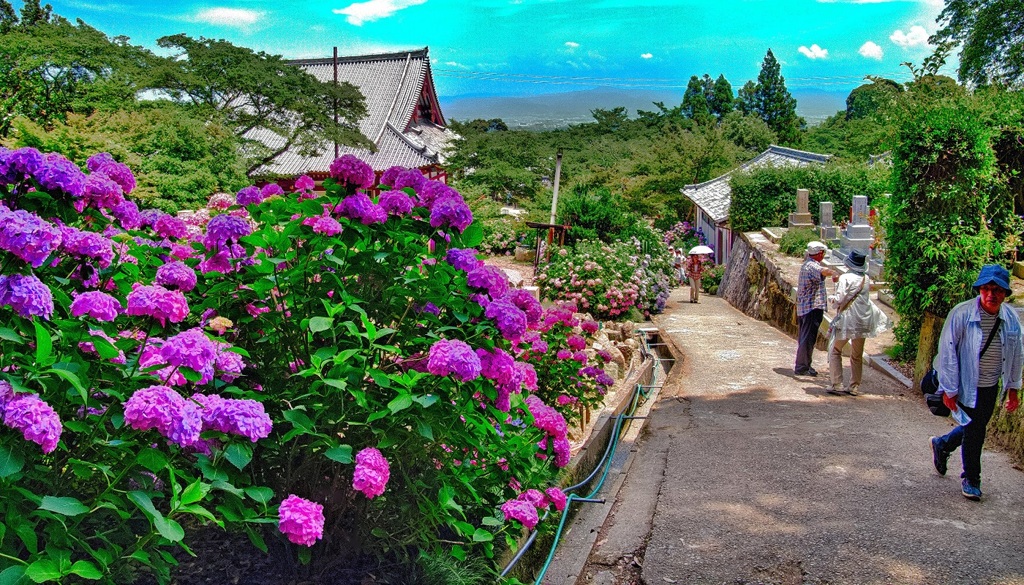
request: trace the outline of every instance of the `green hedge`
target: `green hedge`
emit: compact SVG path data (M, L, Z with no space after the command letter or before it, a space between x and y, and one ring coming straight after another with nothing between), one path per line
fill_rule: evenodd
M788 215L796 210L796 189L803 188L810 190L809 211L817 224L819 203L823 201L833 201L834 223L843 221L855 195L867 195L871 205L889 190L889 169L883 165L870 168L864 165L827 165L810 167L762 168L747 172L738 172L731 177L731 193L730 222L732 229L741 232L758 230L764 227L788 225Z

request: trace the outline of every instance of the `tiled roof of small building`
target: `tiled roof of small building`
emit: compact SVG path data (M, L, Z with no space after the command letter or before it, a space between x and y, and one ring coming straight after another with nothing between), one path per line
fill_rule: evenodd
M721 176L699 184L686 185L681 192L709 215L716 224L727 220L731 201L731 192L730 179L732 174L741 170L747 170L763 167L806 166L810 164L823 164L830 159L832 155L823 155L770 144L769 148L741 166Z
M365 149L339 146L339 154L353 154L368 163L378 172L393 166L416 168L440 163L440 151L452 133L444 127L444 119L436 102L427 49L375 55L338 57L338 80L355 85L365 97L367 114L359 123L360 131L377 145L377 152L373 153ZM320 156L304 156L290 150L281 154L271 163L257 169L253 175L297 175L313 172L326 172L334 157L334 145L326 142ZM334 82L334 58L289 61L324 82ZM437 124L413 116L426 85L434 105ZM272 147L283 140L268 130L259 130L246 135Z

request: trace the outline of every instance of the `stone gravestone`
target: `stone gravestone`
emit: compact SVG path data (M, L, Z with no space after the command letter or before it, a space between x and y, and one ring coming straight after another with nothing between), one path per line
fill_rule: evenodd
M790 229L803 228L814 228L814 224L808 209L809 191L806 189L797 189L797 207L796 212L789 215L788 226Z
M820 225L818 229L821 241L828 242L838 239L839 235L837 227L833 225L833 202L820 202L819 207L819 223Z
M870 251L870 247L874 239L874 231L868 222L869 207L867 197L862 195L853 196L852 215L851 222L842 235L840 249L844 256L853 250L858 250L867 256Z

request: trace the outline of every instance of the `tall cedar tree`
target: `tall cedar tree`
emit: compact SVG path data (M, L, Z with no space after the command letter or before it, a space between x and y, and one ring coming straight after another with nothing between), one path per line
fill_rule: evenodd
M760 71L753 100L754 112L759 115L778 136L780 141L784 144L798 144L800 137L800 131L803 120L796 115L796 101L789 92L785 85L785 81L780 71L780 65L770 49L768 49Z
M732 87L724 75L720 74L713 84L709 101L711 111L720 119L734 109L734 97Z
M703 121L710 117L710 110L707 98L705 92L705 86L701 79L697 75L692 75L689 81L682 100L682 108L685 115L689 118L699 121Z
M945 61L946 56L958 46L960 47L958 76L961 82L976 85L998 84L1018 88L1024 87L1024 3L1019 0L947 0L946 4L936 21L943 26L928 42L937 46L936 53L930 58L935 65Z

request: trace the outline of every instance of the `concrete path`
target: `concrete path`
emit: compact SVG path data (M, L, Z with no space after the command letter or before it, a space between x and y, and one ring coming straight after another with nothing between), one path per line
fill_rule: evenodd
M703 297L699 305L686 302L686 289L675 290L668 309L654 321L683 356L653 408L635 454L633 472L626 478L579 583L662 583L757 584L1024 584L1024 476L1003 453L986 450L983 459L982 503L966 501L959 492L959 452L950 459L950 473L942 478L933 469L928 437L949 430L949 420L935 417L906 388L865 366L862 397L836 397L823 393L828 367L823 352L815 351L814 364L820 377L795 377L792 372L796 341L768 325L745 316L717 297ZM645 542L637 537L637 526L650 533Z

